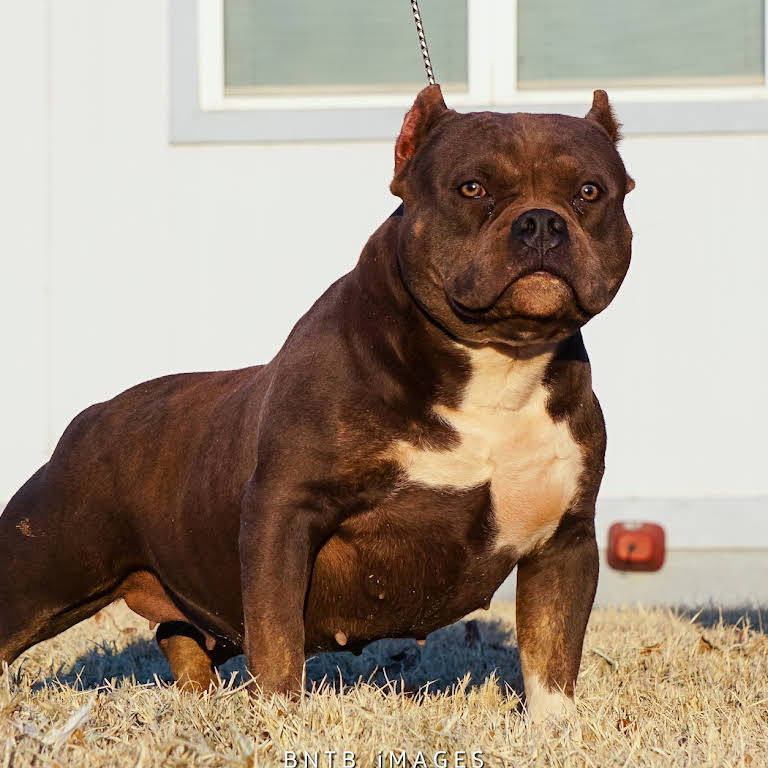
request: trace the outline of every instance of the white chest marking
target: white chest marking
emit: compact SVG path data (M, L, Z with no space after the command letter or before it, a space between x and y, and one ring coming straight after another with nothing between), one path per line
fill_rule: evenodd
M577 491L583 464L582 454L565 421L555 423L545 409L549 391L540 382L553 352L524 360L513 358L490 347L471 350L472 374L459 407L455 409L438 406L434 409L459 435L460 442L450 450L425 450L403 440L393 446L395 455L411 482L432 487L466 490L489 482L495 520L498 528L497 547L513 546L521 556L550 537Z

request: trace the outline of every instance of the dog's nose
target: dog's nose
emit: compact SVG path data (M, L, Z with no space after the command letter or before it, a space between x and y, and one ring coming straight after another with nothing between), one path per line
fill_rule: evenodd
M511 229L511 238L537 250L541 255L558 246L567 236L567 223L560 215L550 209L531 209L520 215L513 223Z

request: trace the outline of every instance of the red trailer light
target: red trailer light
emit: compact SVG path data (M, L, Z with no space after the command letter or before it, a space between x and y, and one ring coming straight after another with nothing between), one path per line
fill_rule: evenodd
M625 523L613 523L609 529L607 559L608 563L613 569L628 571L656 571L662 567L665 557L665 537L664 530L660 525L653 523Z

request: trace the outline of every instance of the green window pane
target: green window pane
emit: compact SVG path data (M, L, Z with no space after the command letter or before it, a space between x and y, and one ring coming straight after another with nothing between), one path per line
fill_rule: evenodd
M558 0L519 0L518 35L518 75L520 87L590 87L602 85L674 85L763 83L763 0L646 0L639 2L624 0L581 0L577 3Z
M321 92L411 90L427 84L410 4L404 0L257 0L224 0L225 88L228 94L284 92ZM467 87L467 0L419 0L436 78L444 85L461 88Z

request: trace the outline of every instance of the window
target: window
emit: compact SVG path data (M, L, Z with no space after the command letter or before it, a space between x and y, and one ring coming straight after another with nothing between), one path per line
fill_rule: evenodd
M618 3L613 0L582 0L578 4L555 0L419 0L435 73L452 107L583 113L595 87L608 88L629 132L768 131L768 89L766 85L766 0L646 0L642 3ZM408 0L322 0L172 0L170 7L171 43L171 136L174 141L342 140L391 138L399 128L404 111L426 81Z
M423 83L424 72L409 3L389 0L322 0L223 0L224 96L320 94L412 92ZM429 19L429 38L439 59L440 78L452 89L467 90L467 0L423 0L421 10Z
M518 88L563 88L590 87L599 82L606 87L735 85L764 83L763 53L765 34L762 0L644 0L640 2L617 2L613 0L582 0L578 3L564 3L559 0L518 0Z
M203 109L315 109L364 106L377 107L409 105L416 91L427 83L409 0L322 0L199 0L200 99ZM462 103L487 101L489 97L487 56L480 41L487 35L487 15L481 9L489 0L420 0L419 5L427 32L433 66L445 92ZM471 34L477 39L476 44L469 43ZM474 51L476 61L470 60L470 50Z

